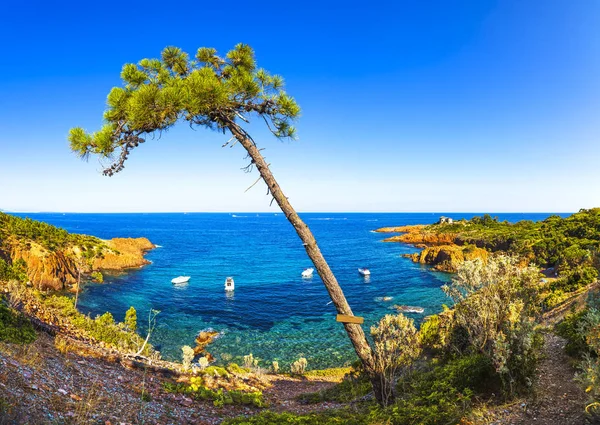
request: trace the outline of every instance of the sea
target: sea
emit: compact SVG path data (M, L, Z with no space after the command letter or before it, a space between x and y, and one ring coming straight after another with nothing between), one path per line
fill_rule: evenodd
M302 356L308 360L308 369L345 366L357 359L341 323L336 322L336 311L316 270L312 278L302 278L301 272L312 265L299 238L282 213L138 213L116 214L48 213L22 213L17 215L47 222L72 232L92 235L105 239L117 237L146 237L159 247L146 253L150 265L114 274L106 274L102 284L88 283L79 297L78 308L93 317L108 311L119 321L123 321L126 310L132 305L137 311L139 331L144 334L148 327L148 318L151 310L159 311L150 341L167 360L180 360L184 344L193 347L197 332L211 328L220 334L207 348L218 364L243 363L243 357L251 353L263 368L277 360L282 370ZM470 218L478 213L304 213L300 216L312 230L325 257L338 280L355 315L363 317L366 332L386 314L394 314L394 304L424 307L424 314L407 314L418 324L425 316L439 312L448 301L440 287L451 281L451 275L414 263L403 255L418 251L410 245L382 242L389 234L373 232L380 227L435 223L442 215L455 219ZM490 214L511 222L522 220L541 220L553 214L549 213ZM224 281L229 275L235 279L235 292L224 292ZM192 276L186 285L173 285L170 280L179 276ZM368 279L357 273L360 267L369 267L371 274Z

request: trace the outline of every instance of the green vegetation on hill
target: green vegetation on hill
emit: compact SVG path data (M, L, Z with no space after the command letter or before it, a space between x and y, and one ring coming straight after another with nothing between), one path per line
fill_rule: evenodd
M452 224L436 224L428 226L429 230L441 233L454 233L458 244L471 244L494 251L503 251L529 259L539 266L548 267L555 267L558 274L562 275L583 267L599 265L598 251L600 247L600 207L587 210L583 209L569 217L551 216L542 221L536 222L525 220L515 223L501 222L487 214L481 217L475 217L470 220L459 221Z
M29 241L36 242L48 250L53 251L66 248L73 245L78 245L87 248L92 248L98 245L102 245L102 241L94 237L85 235L70 233L63 229L40 221L33 220L29 218L22 218L0 212L0 247L3 241L12 236L25 243Z
M501 222L487 214L483 216L448 224L436 224L426 227L427 231L453 234L456 243L460 245L474 245L495 252L499 251L518 256L527 262L548 269L548 282L544 289L546 293L544 303L546 308L553 308L565 300L572 293L596 281L600 267L600 208L584 209L568 217L551 216L541 222L535 222L526 220L515 223Z

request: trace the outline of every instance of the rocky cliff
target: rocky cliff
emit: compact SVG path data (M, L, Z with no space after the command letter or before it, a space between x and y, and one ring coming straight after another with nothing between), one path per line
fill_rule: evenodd
M144 258L144 253L156 247L146 238L115 238L104 242L108 248L102 257L94 259L93 266L93 270L122 270L122 269L139 267L151 263Z
M434 232L428 229L428 226L420 225L416 225L412 226L390 227L378 229L375 232L388 233L402 233L401 235L393 236L384 240L384 242L398 242L417 245L443 245L454 244L457 236L457 234L451 233L446 233Z
M384 239L384 242L400 242L415 245L416 247L423 248L421 252L405 255L414 261L423 264L432 265L434 269L447 272L456 272L458 267L462 262L479 258L486 260L490 253L486 249L471 245L463 244L457 233L449 232L433 231L429 226L421 225L414 225L412 226L390 227L377 229L376 232L385 233L401 233L403 234Z
M487 250L473 246L443 245L426 247L420 252L406 255L415 262L432 265L434 269L447 272L456 272L459 265L466 261L482 258L485 262L490 254Z
M75 245L60 249L50 250L35 242L14 238L10 238L3 241L3 252L8 253L9 261L13 263L19 260L24 260L27 265L27 276L33 286L42 290L60 290L65 289L77 282L80 269L83 274L94 271L111 270L121 270L129 268L140 267L150 262L143 257L146 251L155 247L147 238L120 238L104 241L99 245L94 247L96 254L95 258L85 259L83 254L86 250L81 246Z

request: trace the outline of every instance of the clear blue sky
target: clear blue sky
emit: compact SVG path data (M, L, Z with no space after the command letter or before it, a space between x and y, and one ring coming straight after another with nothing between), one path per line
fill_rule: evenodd
M185 124L134 151L124 172L110 178L101 176L97 159L85 164L69 152L66 136L70 127L81 126L92 131L99 128L108 90L119 83L121 65L157 55L166 45L176 45L193 54L199 46L213 46L223 53L240 41L254 46L259 65L285 77L288 91L302 105L298 141L281 143L267 134L258 122L251 128L289 199L301 211L571 211L600 205L600 2L594 0L420 1L390 2L209 2L120 2L5 2L0 18L0 37L3 49L0 59L0 209L20 211L278 211L259 184L244 194L258 176L239 171L246 163L241 147L221 148L227 137L204 130L192 131Z

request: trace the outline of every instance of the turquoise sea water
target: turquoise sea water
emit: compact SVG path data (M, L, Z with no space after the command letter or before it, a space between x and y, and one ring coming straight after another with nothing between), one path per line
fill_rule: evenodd
M110 312L120 321L130 305L136 307L142 333L146 325L144 320L150 309L161 310L151 341L167 359L180 359L182 345L193 345L197 332L210 327L223 333L207 350L222 362L241 361L242 356L251 353L265 365L276 359L284 367L300 357L307 357L309 369L338 366L352 362L356 357L341 324L335 321L335 310L317 273L310 279L302 279L301 272L311 264L296 233L281 213L95 214L72 214L41 213L18 215L48 222L73 232L89 234L104 238L145 236L160 247L147 253L150 265L118 275L105 275L105 284L88 284L79 298L79 309L92 315ZM342 287L355 315L364 316L366 330L385 314L392 313L393 304L417 305L425 308L425 315L439 312L446 299L439 287L449 280L449 276L412 262L401 255L417 251L412 246L381 242L388 235L371 232L378 227L433 223L441 214L455 218L470 218L475 214L387 213L308 213L301 215L314 233L321 249ZM501 220L541 220L551 214L494 214ZM236 289L232 295L224 292L224 281L227 276L234 276ZM193 276L187 286L174 286L170 280L181 275ZM358 274L357 268L369 267L373 275L367 280ZM394 297L390 302L381 301L381 297ZM419 321L424 315L412 314Z

